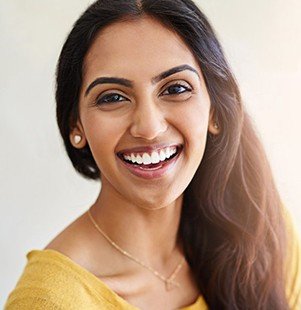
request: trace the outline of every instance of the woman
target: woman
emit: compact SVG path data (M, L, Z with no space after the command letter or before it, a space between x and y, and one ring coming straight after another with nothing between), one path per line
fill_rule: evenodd
M297 309L300 305L300 269L298 239L282 205L264 152L242 103L239 90L210 24L191 0L99 0L90 6L76 22L63 47L57 69L57 119L67 152L76 170L88 179L101 180L101 190L95 203L55 238L42 250L33 250L27 254L28 263L15 289L10 295L5 309L268 309Z

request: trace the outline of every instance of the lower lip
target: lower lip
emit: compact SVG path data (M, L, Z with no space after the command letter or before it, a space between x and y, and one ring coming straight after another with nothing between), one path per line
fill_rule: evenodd
M146 179L153 179L162 177L174 167L178 159L182 152L182 150L180 150L180 151L175 157L170 160L166 162L162 162L162 165L158 167L154 168L146 169L141 169L143 168L136 165L134 165L130 164L124 161L117 156L118 158L122 163L130 172L136 176Z

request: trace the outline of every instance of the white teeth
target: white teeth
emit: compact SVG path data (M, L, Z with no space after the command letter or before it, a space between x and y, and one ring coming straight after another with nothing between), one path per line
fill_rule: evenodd
M136 158L134 154L132 152L131 157L130 161L131 160L134 164L136 162Z
M154 165L155 164L160 162L160 157L158 153L154 151L151 156L151 161Z
M169 147L167 147L165 153L166 151L166 156L168 159L171 155L171 152Z
M144 153L142 159L142 161L144 165L148 165L152 163L150 155L146 153Z
M134 155L134 153L131 153L131 155L122 155L125 159L134 163L147 165L159 163L161 161L163 161L169 158L178 151L176 147L168 147L164 149L161 149L159 153L157 151L153 151L150 156L150 154L146 153Z
M142 158L139 154L136 159L137 159L137 163L140 164L144 163L143 162Z
M176 147L172 147L171 149L170 147L170 156L171 156L177 152L177 151Z
M160 160L163 161L166 159L166 156L164 151L162 150L161 149L160 153L159 157L160 155Z

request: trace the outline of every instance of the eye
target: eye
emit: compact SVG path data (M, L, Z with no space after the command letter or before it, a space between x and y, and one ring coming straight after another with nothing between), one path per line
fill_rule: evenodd
M126 98L121 95L117 93L112 93L102 96L98 97L95 101L95 104L100 105L114 103L120 102L128 99L126 99Z
M167 87L165 91L161 94L164 95L174 95L181 94L186 92L190 92L193 90L190 87L186 86L183 85L179 83L175 83Z

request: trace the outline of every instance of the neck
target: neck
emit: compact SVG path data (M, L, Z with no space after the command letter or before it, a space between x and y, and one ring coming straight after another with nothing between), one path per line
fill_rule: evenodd
M181 247L177 235L179 226L182 204L182 196L167 205L157 205L145 204L147 205L136 204L125 199L111 187L107 186L103 182L101 191L91 210L92 215L102 230L120 247L146 263L153 265L164 265L169 264L172 257L179 259L182 255Z

